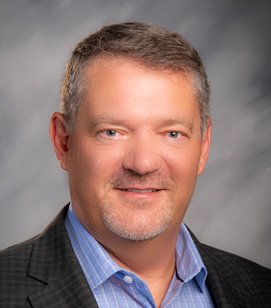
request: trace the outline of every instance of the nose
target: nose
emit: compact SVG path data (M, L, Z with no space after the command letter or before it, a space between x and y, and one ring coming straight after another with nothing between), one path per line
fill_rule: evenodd
M133 171L135 173L142 175L150 174L156 171L161 167L162 159L158 149L160 149L159 144L157 144L150 138L143 137L139 137L129 142L125 156L123 160L123 168L127 170Z

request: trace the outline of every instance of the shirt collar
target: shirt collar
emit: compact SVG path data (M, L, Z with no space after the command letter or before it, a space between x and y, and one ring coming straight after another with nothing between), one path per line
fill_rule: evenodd
M196 281L202 293L203 292L205 283L207 276L207 270L200 255L196 246L188 230L184 224L182 224L180 230L177 241L176 248L176 267L177 273L183 282L187 282L194 278Z
M74 213L70 205L65 221L65 225L73 247L81 266L92 289L95 289L116 273L124 271L109 255L103 247L84 227ZM185 283L195 278L202 293L203 291L207 275L207 271L205 267L198 251L185 225L182 223L178 237L176 247L176 271L181 280Z

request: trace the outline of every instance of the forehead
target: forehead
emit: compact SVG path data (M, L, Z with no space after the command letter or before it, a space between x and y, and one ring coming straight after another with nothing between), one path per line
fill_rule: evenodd
M130 57L120 56L99 55L90 61L85 67L83 72L86 90L86 92L94 92L100 84L105 84L112 76L111 83L115 83L121 80L121 77L125 77L122 80L123 84L131 82L135 82L138 77L147 77L143 80L147 81L148 77L152 77L151 82L155 85L159 81L167 81L172 84L177 84L180 80L185 81L185 87L195 94L195 98L197 93L196 88L196 83L191 73L182 71L176 71L169 69L161 69L155 66L151 66L144 62ZM182 85L184 88L184 81Z
M197 84L196 77L193 73L181 67L168 67L167 69L166 64L152 63L147 62L149 61L144 61L144 59L138 59L131 56L117 55L109 55L101 54L93 58L86 63L83 69L83 75L88 78L93 77L91 73L96 74L97 71L106 69L110 70L111 69L115 69L117 65L121 67L126 64L125 70L129 70L128 66L132 67L132 71L135 68L147 71L152 71L158 75L162 73L174 76L174 75L178 76L179 75L186 77L191 83L191 85L194 89Z
M114 115L120 118L122 114L125 116L130 116L150 119L150 116L159 118L166 117L172 119L176 116L182 117L181 113L188 110L198 115L198 105L192 81L190 76L182 72L175 72L150 68L134 60L124 57L98 57L89 64L85 70L85 93L83 101L84 111L88 111L93 116L97 116L103 118Z

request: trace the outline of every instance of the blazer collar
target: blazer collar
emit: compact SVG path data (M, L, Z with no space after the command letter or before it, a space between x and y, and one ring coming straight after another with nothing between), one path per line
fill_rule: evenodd
M239 302L239 296L235 294L236 292L235 287L225 274L227 270L226 268L227 260L224 260L224 268L221 267L220 264L223 258L225 257L223 252L201 243L191 231L190 229L189 231L192 237L203 260L208 272L206 283L212 297L214 303L216 307L222 308L226 308L243 307L241 298ZM219 258L221 260L217 262Z
M27 275L45 284L40 290L36 291L28 297L33 307L45 308L46 307L58 308L63 307L98 307L98 306L84 276L79 263L72 249L68 235L65 228L64 220L68 207L67 205L46 229L43 233L36 238L33 245Z

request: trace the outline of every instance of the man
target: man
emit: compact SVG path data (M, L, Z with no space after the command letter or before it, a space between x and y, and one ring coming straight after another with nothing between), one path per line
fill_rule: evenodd
M61 113L57 112L52 115L50 125L50 136L60 165L68 173L71 201L43 233L23 243L5 250L1 254L0 307L271 307L271 271L252 262L201 244L182 222L194 189L197 176L203 172L207 161L210 144L211 124L208 105L209 89L207 78L203 65L197 53L189 43L179 35L164 29L138 23L125 23L105 27L88 37L77 45L67 66L62 88Z

